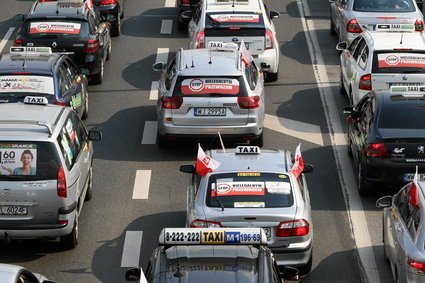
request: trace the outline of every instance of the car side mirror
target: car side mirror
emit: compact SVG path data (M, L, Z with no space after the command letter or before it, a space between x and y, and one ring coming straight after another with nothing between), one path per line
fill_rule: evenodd
M92 141L101 141L102 137L102 133L99 131L89 131L88 135L88 139Z
M291 280L299 280L299 274L300 274L299 270L293 267L287 266L286 266L278 273L280 273L280 277L284 279Z
M341 51L343 51L347 49L348 47L348 43L346 42L339 42L336 46L336 50Z
M152 67L154 71L163 71L165 68L165 64L162 62L158 62L154 64L153 63Z
M194 172L195 174L195 167L192 165L181 165L180 168L180 172L193 174Z
M90 72L88 69L81 69L80 72L80 74L87 76L91 73Z
M386 196L379 198L376 202L376 206L379 208L383 208L390 207L392 204L392 196Z
M18 14L14 16L14 20L17 21L24 21L25 19L25 15L23 14Z
M279 18L280 14L279 12L273 10L271 11L270 12L270 17L271 19L278 18Z
M314 168L313 165L309 164L304 164L303 174L304 173L308 173L313 172Z
M351 114L355 112L354 109L354 107L352 106L345 106L343 109L343 113L346 114Z
M128 281L136 281L140 280L141 276L141 269L139 268L130 268L132 269L128 269L125 274L125 279Z
M193 14L193 11L192 10L189 10L185 11L180 14L180 18L185 22L189 22L192 18Z

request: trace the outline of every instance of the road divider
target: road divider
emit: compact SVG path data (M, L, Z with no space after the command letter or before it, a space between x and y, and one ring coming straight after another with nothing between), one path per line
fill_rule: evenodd
M150 183L151 175L151 170L137 170L136 173L133 191L133 194L132 199L148 199Z
M161 29L160 33L163 34L171 34L172 32L173 20L162 20Z
M158 94L159 82L157 81L153 81L151 85L150 96L149 95L149 100L158 100Z
M139 267L140 255L142 241L143 231L126 231L123 250L122 258L121 263L121 267Z
M165 4L164 7L176 7L176 0L165 0Z
M169 48L159 48L158 47L157 52L155 63L159 62L163 62L165 65L168 61Z
M141 144L156 144L157 133L158 125L157 121L145 121L145 123L142 140Z
M14 27L10 27L3 38L0 42L0 53L1 53L3 49L7 43L7 42L15 29Z

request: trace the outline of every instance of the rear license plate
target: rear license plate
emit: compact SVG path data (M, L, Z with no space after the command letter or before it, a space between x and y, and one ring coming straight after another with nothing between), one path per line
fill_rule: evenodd
M415 173L405 173L403 177L403 180L406 181L413 181L413 180ZM425 179L425 174L418 174L418 181L424 181Z
M264 230L267 238L267 241L270 241L271 237L271 227L263 227L262 229Z
M377 24L374 28L374 30L381 31L413 31L415 30L415 26L412 24Z
M1 206L1 214L4 215L27 215L28 211L26 206Z
M197 116L226 116L226 108L194 108L194 115Z
M389 83L390 86L417 86L415 87L419 86L421 86L424 84L420 83Z

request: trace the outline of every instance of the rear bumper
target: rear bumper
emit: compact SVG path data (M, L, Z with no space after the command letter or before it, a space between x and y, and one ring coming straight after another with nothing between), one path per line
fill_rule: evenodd
M96 54L94 55L86 55L85 57L85 61L82 66L79 66L80 69L85 69L89 70L90 75L96 74L100 72L100 66L101 66L99 57L101 56L100 54Z
M312 252L312 243L311 242L307 243L301 243L297 245L300 245L295 247L281 248L276 248L270 247L273 253L275 258L278 265L290 266L295 267L303 266L307 264L311 256Z

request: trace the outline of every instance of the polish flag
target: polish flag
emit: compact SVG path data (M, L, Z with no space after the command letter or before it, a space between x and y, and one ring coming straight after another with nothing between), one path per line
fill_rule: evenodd
M198 145L198 152L196 166L196 173L202 176L204 176L218 168L220 166L220 162L217 161L206 155L205 153L199 144Z
M240 51L242 59L242 60L245 64L247 66L251 63L253 59L250 52L247 49L245 44L243 40L242 41L240 47Z
M299 144L296 149L295 154L295 161L291 169L290 168L290 173L291 173L297 178L303 172L304 168L304 164L300 149L301 144Z
M417 207L419 206L418 186L417 181L418 174L417 171L417 166L413 181L411 185L409 194L410 198L409 199L409 203L414 206Z

